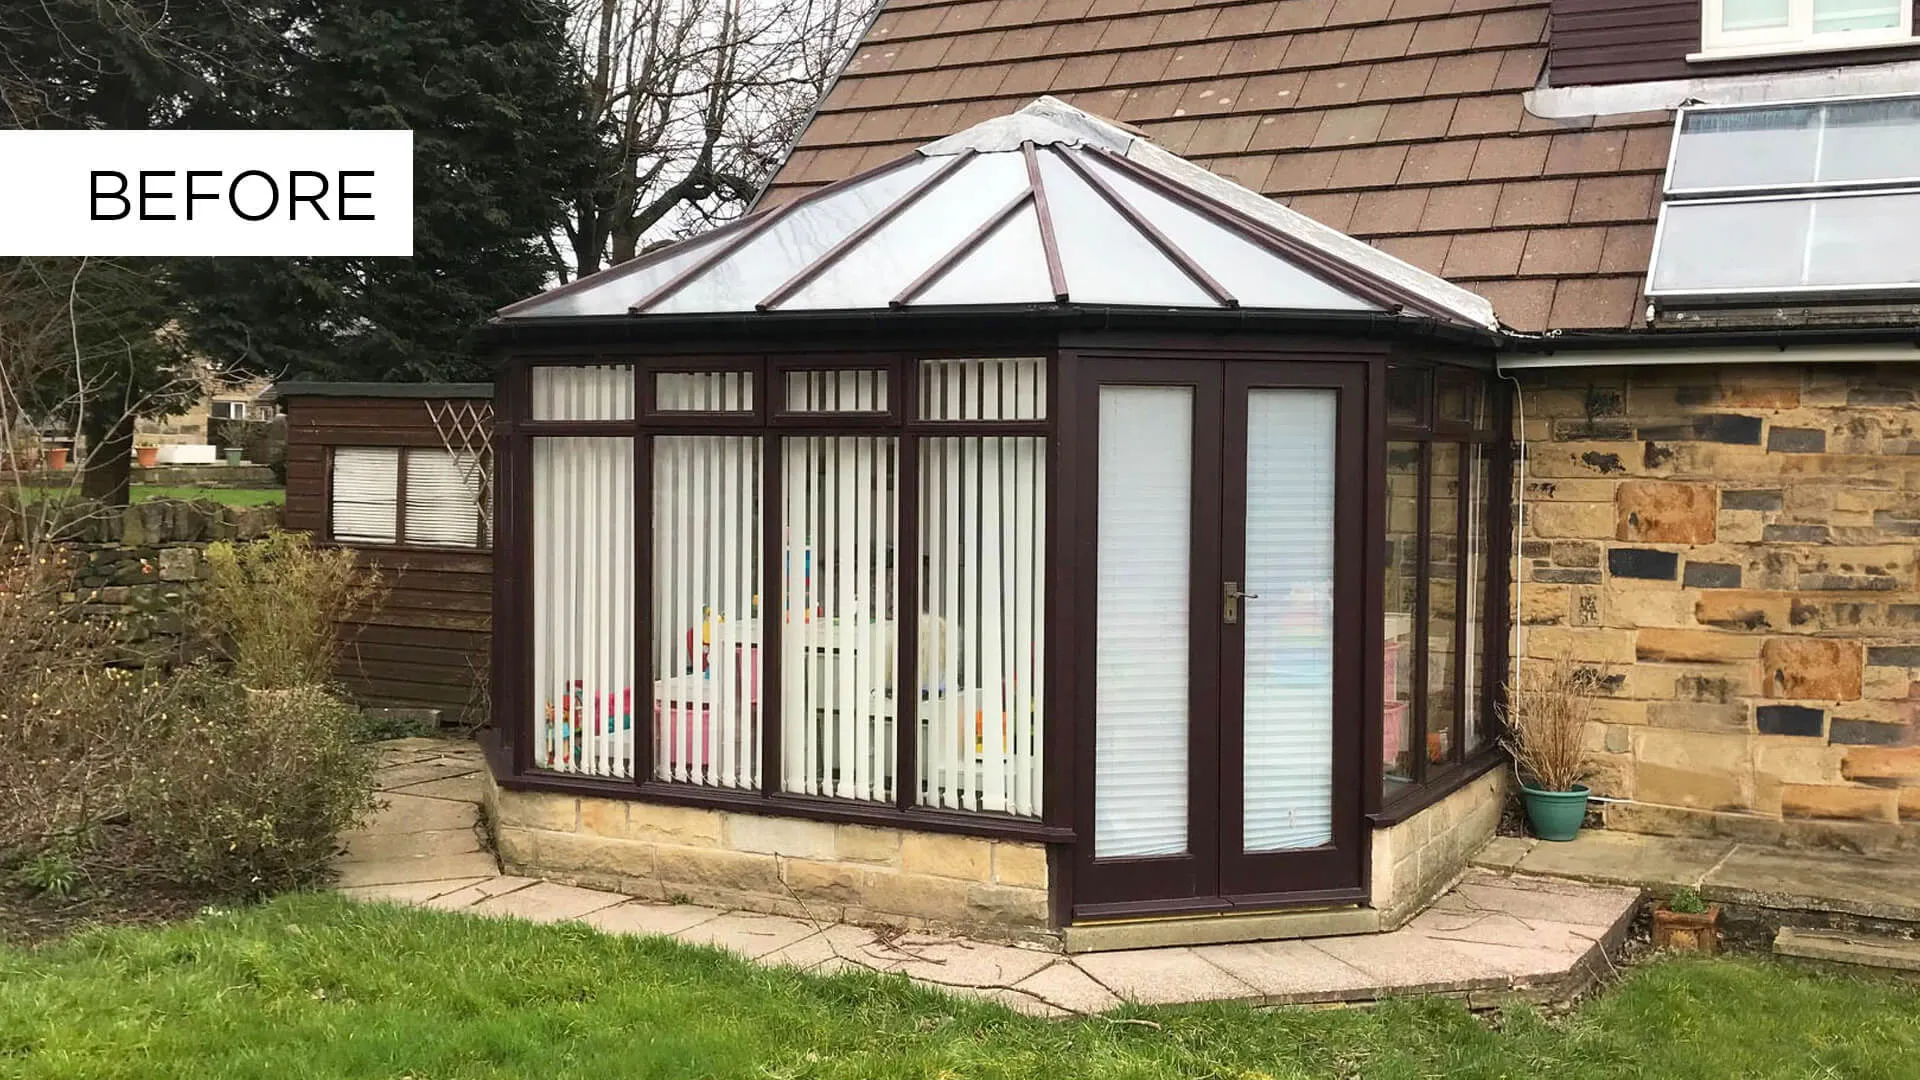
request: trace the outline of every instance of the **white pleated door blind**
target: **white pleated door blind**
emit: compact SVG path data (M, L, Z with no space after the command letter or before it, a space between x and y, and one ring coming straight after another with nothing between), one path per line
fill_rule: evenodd
M1181 854L1188 850L1189 650L1194 390L1189 386L1106 386L1099 388L1095 746L1095 858Z
M633 770L634 579L634 452L632 439L615 437L536 438L532 444L532 578L534 621L534 759L538 768L627 779Z
M893 437L789 437L782 443L781 516L781 759L784 791L866 801L890 801L895 791L897 608L898 441Z
M333 450L330 483L330 535L335 540L352 543L393 543L397 540L400 450L390 447L338 447Z
M658 436L653 440L652 579L652 641L654 741L653 771L657 779L707 786L757 790L760 782L760 677L763 636L759 595L763 546L761 521L762 439L754 436Z
M408 543L438 546L475 547L480 545L480 505L478 499L476 467L471 454L456 455L445 450L418 449L406 451L405 532Z
M1332 737L1336 391L1262 388L1248 391L1246 483L1244 622L1243 849L1251 853L1319 846L1332 840L1333 776Z
M1038 437L926 438L921 441L919 488L920 610L917 634L921 719L918 802L927 805L1037 817L1041 808L1045 511L1045 441Z

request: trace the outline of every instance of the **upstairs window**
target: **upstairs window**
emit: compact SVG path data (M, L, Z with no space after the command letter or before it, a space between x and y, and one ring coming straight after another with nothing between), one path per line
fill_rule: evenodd
M1695 59L1710 59L1716 56L1813 51L1902 43L1912 37L1912 0L1704 0L1702 50Z
M1697 106L1681 110L1646 293L1658 304L1766 302L1793 299L1867 299L1920 294L1920 96L1895 96L1767 106Z

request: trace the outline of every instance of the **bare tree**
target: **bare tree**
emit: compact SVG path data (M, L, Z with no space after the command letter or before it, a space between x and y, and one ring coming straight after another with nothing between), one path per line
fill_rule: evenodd
M578 0L573 29L585 86L584 103L603 147L596 175L582 179L564 236L569 253L553 238L555 261L580 276L635 256L647 238L686 234L738 215L769 176L827 88L876 7L876 0Z

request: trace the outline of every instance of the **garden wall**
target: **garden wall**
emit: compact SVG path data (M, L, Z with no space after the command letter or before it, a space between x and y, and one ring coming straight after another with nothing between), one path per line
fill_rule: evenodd
M1591 737L1605 822L1612 828L1869 850L1920 846L1920 420L1920 371L1910 367L1784 365L1565 370L1527 373L1523 398L1526 441L1525 520L1516 584L1524 662L1541 666L1563 656L1603 671L1605 696Z

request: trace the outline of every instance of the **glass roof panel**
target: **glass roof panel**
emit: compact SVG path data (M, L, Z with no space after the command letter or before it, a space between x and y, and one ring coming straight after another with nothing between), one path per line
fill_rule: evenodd
M777 310L886 308L892 299L1029 186L1023 158L1018 152L977 155L955 173L946 177L893 220L884 225L785 302L777 305ZM954 159L938 159L943 166Z
M938 169L950 164L951 158L918 158L904 165L849 186L823 198L794 206L781 218L733 250L727 256L668 297L647 309L646 314L748 311L804 267Z
M1042 151L1038 157L1070 299L1077 303L1194 307L1218 307L1217 303L1118 213L1101 194L1082 181L1054 152Z
M1036 213L1031 203L1003 225L915 299L910 306L1022 304L1049 304L1054 298Z
M1920 289L1920 191L1731 202L1674 202L1666 206L1650 286L1653 293L1765 292L1810 289Z
M1811 236L1806 265L1806 285L1841 287L1888 286L1920 286L1920 191L1816 200L1810 203Z
M1667 185L1669 191L1774 186L1810 183L1814 180L1820 133L1821 107L1808 105L1734 110L1689 111L1684 113Z
M1823 133L1818 176L1822 182L1920 180L1920 97L1837 103L1827 106L1827 123Z
M1080 159L1096 170L1129 204L1245 307L1311 310L1378 310L1378 306L1355 297L1293 265L1221 221L1211 219L1154 189L1092 154L1083 154Z
M610 269L604 277L580 289L541 298L538 302L512 313L508 318L533 318L625 314L633 303L646 296L712 250L715 240L730 236L729 232L717 230L658 253L659 258L649 263L646 256Z

